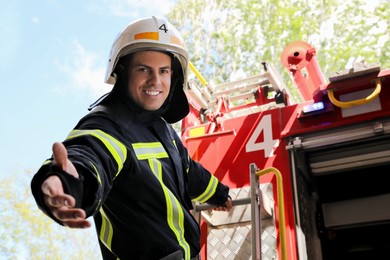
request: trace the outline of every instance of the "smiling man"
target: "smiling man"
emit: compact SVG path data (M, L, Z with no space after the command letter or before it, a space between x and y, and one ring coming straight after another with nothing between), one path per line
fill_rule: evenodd
M152 51L141 51L131 55L129 63L128 75L131 80L128 81L128 87L130 96L131 96L136 104L146 110L156 110L160 108L167 98L170 91L171 75L172 75L171 68L171 58L167 53Z
M73 228L86 228L91 225L87 218L93 215L103 259L140 259L144 260L169 259L199 259L200 243L200 230L198 224L191 214L192 201L205 202L216 205L215 210L229 211L233 206L228 194L229 188L221 183L208 171L195 161L190 158L186 149L170 124L179 121L189 113L188 102L183 90L186 83L188 56L180 35L170 23L160 18L152 17L136 21L127 26L119 35L114 43L110 54L105 81L114 85L112 91L94 104L91 108L91 112L82 118L64 141L53 145L53 154L36 173L31 184L33 194L40 209L59 224Z

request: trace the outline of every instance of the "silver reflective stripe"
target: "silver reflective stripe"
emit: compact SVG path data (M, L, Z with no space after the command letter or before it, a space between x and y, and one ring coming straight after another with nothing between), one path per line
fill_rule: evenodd
M132 145L136 154L138 160L148 160L149 166L161 185L164 195L166 203L167 211L167 222L170 228L175 235L179 244L183 248L184 254L184 259L190 259L190 247L185 239L184 234L184 213L180 203L171 191L167 188L163 182L162 171L162 164L158 159L164 158L168 158L168 155L165 150L161 143L157 142L151 143L137 143Z
M77 137L86 135L90 135L95 137L99 139L106 147L115 160L118 166L118 168L117 173L114 175L117 176L123 167L123 165L127 157L127 150L125 146L120 142L110 135L103 132L104 131L98 130L74 130L68 135L67 140Z
M199 201L197 202L203 203L207 201L215 192L218 185L218 179L214 176L212 174L208 185L205 191L199 196L193 199L195 201Z
M138 160L142 160L154 158L168 158L168 155L160 142L152 142L150 143L135 143L132 145L135 152Z

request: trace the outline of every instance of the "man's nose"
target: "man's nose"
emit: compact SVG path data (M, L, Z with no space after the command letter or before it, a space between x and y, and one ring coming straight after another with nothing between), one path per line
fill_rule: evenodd
M151 75L150 76L148 80L149 84L153 85L157 85L161 83L161 77L158 73L154 72L153 72L149 74Z

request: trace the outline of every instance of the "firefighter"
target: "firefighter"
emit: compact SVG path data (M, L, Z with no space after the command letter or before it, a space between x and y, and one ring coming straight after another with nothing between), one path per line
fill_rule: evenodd
M229 188L221 183L208 171L195 161L190 158L179 137L170 124L177 122L188 114L189 108L183 88L186 84L188 56L183 40L177 30L167 21L162 18L151 17L138 20L128 25L118 36L114 42L110 54L106 73L105 82L114 85L111 91L92 105L91 112L82 118L64 141L53 144L53 154L41 167L34 176L31 183L32 193L40 209L59 224L73 228L86 228L92 226L86 218L93 216L103 259L198 259L200 248L200 227L191 214L192 201L213 204L216 210L229 211L233 206L228 194Z

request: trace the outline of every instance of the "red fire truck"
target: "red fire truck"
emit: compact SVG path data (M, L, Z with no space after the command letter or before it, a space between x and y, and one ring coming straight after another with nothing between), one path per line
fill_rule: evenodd
M206 205L195 205L194 214L201 223L202 259L280 259L285 260L386 259L390 258L390 70L382 70L379 65L368 65L363 61L354 63L350 69L338 72L325 79L316 59L316 49L306 42L298 41L287 45L281 54L281 62L289 72L302 101L297 103L271 64L263 62L264 73L238 81L213 86L206 81L194 67L190 66L202 85L190 81L187 92L192 112L182 121L182 138L192 157L201 163L231 188L230 194L235 205L230 213L213 211Z

